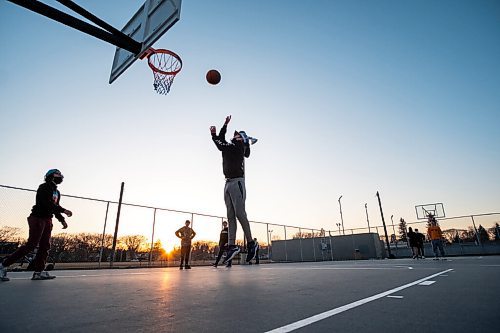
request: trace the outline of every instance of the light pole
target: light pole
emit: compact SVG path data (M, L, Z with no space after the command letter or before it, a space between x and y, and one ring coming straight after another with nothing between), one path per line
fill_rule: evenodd
M392 259L393 257L390 247L388 237L386 225L383 213L380 196L378 190L376 193L376 197L377 195L380 210L382 222L383 222L384 231L386 242L387 249L388 251L388 255L389 259Z
M336 223L337 226L339 230L339 234L340 236L340 231L341 223Z
M271 229L272 230L268 230L269 241L268 242L268 256L269 260L271 260L272 252L272 234L273 230Z
M365 209L367 221L368 227L369 234L370 232L370 227L367 208L367 203L365 203Z
M342 211L341 202L342 195L341 195L338 200L340 209L340 214L342 227L342 231L345 236L345 233L343 219Z

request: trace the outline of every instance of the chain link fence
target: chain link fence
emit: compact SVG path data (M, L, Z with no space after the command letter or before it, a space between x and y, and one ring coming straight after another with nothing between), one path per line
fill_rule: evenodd
M174 234L188 219L192 222L191 227L197 232L192 244L191 265L207 265L214 262L219 250L218 244L220 231L225 217L128 203L122 203L114 253L112 247L117 219L118 202L63 194L61 201L63 206L72 210L74 214L68 221L69 229L63 230L55 218L49 259L60 268L152 267L178 266L180 257L180 242ZM385 227L377 225L364 228L330 230L299 227L270 223L251 221L251 229L260 246L259 255L260 262L286 262L342 260L384 258L390 254L395 257L412 257L406 238L406 231L409 226L426 234L427 222L415 221L396 224L392 222ZM500 212L438 219L446 242L447 253L453 255L500 253ZM34 203L36 190L0 185L0 256L8 254L28 238L28 226L26 220ZM240 226L237 232L237 244L245 246L244 236ZM431 254L430 245L426 244L426 253ZM26 267L21 261L19 267ZM244 262L244 256L239 260Z

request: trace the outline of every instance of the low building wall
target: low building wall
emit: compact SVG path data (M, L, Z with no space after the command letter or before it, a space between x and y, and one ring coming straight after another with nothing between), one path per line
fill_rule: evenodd
M285 240L272 241L271 254L271 261L276 262L327 261L374 259L382 259L387 257L387 252L384 244L377 233L366 233L362 234L357 234L341 236L321 237ZM490 242L479 246L473 243L449 244L444 246L446 256L487 255L500 255L500 242ZM396 258L411 258L412 254L411 249L404 243L399 243L397 247L391 243L391 254ZM427 257L433 257L432 245L429 243L424 243L424 255Z
M384 249L379 239L379 235L375 233L366 233L364 234L358 234L341 236L321 237L272 241L271 256L271 260L280 262L291 261L319 261L369 259L381 259L385 257Z

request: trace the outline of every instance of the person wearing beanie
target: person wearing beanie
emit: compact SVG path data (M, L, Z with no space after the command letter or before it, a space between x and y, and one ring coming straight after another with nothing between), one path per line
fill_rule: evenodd
M0 265L0 281L9 281L6 268L34 250L38 246L38 250L33 260L34 273L31 280L47 280L56 278L45 271L45 266L50 246L51 231L53 227L52 220L53 215L61 224L65 230L68 226L62 213L71 218L72 212L60 206L60 193L56 186L62 183L64 177L58 169L50 169L45 176L45 182L39 186L36 195L35 204L30 215L27 219L29 227L29 237L27 243L19 248L12 254L4 258Z
M237 225L236 220L238 220L244 232L247 243L247 256L246 261L249 262L255 257L258 247L258 243L254 241L252 234L245 207L246 194L245 181L245 170L244 159L250 157L250 143L255 143L257 140L248 136L245 131L235 131L230 142L226 141L225 137L227 130L227 126L231 119L231 116L227 116L218 136L216 133L216 127L211 125L210 130L212 139L218 150L222 152L223 172L226 179L224 190L224 199L227 211L227 219L229 224L228 231L228 247L227 254L222 264L224 264L233 259L242 250L235 244Z
M224 252L227 252L228 234L228 229L227 222L223 220L222 225L222 229L220 233L219 242L218 247L219 245L219 249L217 257L215 263L211 266L216 267L217 267L220 260L221 259ZM230 268L231 264L230 266L231 260L230 262L229 260L228 265Z

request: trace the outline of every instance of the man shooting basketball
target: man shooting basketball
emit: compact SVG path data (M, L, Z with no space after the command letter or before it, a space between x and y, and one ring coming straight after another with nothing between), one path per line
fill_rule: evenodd
M235 131L230 143L225 140L225 136L227 129L227 124L231 121L231 116L227 116L223 126L220 130L219 135L216 135L216 127L211 125L210 130L212 139L218 149L222 152L223 166L223 172L226 178L224 193L224 198L227 210L227 218L229 223L228 248L227 256L223 262L224 264L232 259L241 251L239 247L235 245L237 224L236 219L239 221L243 229L247 242L247 248L248 252L246 260L248 263L254 258L258 247L252 236L250 227L245 208L246 192L245 186L244 159L250 157L250 141L256 142L256 139L249 138L244 131Z

